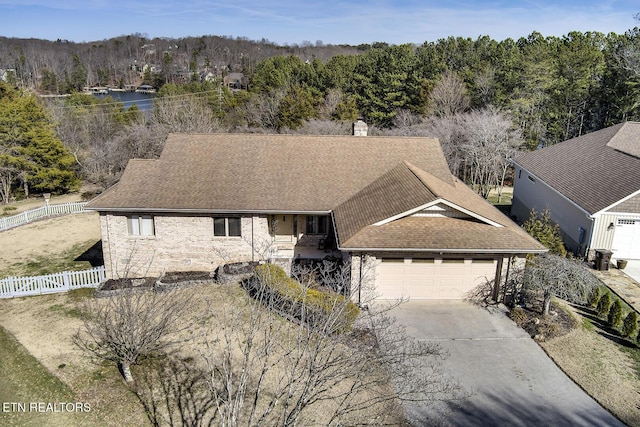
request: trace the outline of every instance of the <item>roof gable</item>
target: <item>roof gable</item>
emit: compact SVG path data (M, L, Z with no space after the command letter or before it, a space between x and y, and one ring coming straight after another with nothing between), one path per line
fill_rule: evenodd
M514 156L514 162L533 175L544 182L591 214L601 211L634 193L640 188L640 122L626 122L531 152Z
M339 248L350 249L409 250L414 249L442 251L498 251L509 252L544 251L545 249L502 213L462 183L455 180L446 182L408 162L403 162L333 210Z

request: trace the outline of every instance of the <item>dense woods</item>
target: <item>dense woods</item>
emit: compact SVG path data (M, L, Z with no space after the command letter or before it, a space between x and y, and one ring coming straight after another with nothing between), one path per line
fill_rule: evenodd
M73 171L105 188L116 181L130 157L155 157L168 131L206 132L219 131L248 132L349 133L350 122L361 116L369 123L371 133L439 137L452 171L485 196L492 187L500 186L508 176L508 161L514 151L552 144L626 120L640 119L640 29L634 28L624 33L571 32L563 37L546 37L536 32L516 40L496 41L485 35L476 39L451 37L417 45L391 45L384 43L355 46L312 44L278 46L266 40L258 41L209 36L180 39L148 39L138 34L90 43L0 38L0 69L7 70L5 80L25 93L74 95L42 102L56 126L55 133L75 159ZM109 99L102 101L76 93L86 86L97 85L118 88L146 83L159 89L152 112L127 109ZM231 73L243 73L249 82L248 90L232 91L222 81Z

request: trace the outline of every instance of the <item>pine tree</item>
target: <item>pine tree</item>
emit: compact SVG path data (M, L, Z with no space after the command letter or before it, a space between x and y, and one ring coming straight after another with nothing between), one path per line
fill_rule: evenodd
M550 211L547 209L543 211L540 215L533 209L530 214L529 218L523 225L524 230L541 243L548 248L551 253L560 256L566 256L567 252L561 237L559 226L550 219Z
M20 181L26 197L31 190L46 192L63 193L77 188L80 182L74 171L75 158L64 146L61 140L56 137L52 121L43 108L32 95L11 88L0 81L0 184L1 189L0 194L6 203L11 193Z

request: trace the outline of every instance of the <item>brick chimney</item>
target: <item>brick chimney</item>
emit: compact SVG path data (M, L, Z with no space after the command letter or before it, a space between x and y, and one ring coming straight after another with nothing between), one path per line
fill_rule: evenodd
M358 118L357 121L353 122L352 125L352 135L355 136L365 136L366 138L368 131L368 125L360 118Z

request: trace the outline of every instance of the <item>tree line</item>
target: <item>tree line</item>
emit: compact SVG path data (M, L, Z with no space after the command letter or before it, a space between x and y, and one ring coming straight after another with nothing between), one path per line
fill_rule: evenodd
M104 189L117 181L130 157L152 158L158 155L168 132L265 132L330 134L349 134L350 123L360 116L368 122L371 135L398 135L438 137L453 172L485 197L491 188L500 187L509 177L509 159L515 151L549 145L626 120L639 119L640 31L637 27L622 33L573 32L561 37L545 37L537 32L516 40L508 39L498 42L484 35L476 39L451 37L421 44L390 45L385 43L355 46L333 46L320 43L279 47L265 40L259 42L215 37L149 40L138 34L90 44L2 39L3 60L15 65L15 80L5 87L18 86L20 93L45 90L48 82L57 81L54 92L69 91L72 95L39 103L45 108L56 136L66 150L63 157L75 159L69 170ZM103 101L75 92L86 83L119 84L151 76L133 68L131 64L160 64L152 74L159 89L152 112L146 114L134 108L128 109L109 98ZM220 71L219 77L231 71L241 71L250 79L249 90L231 93L219 78L205 82L199 72L213 69ZM9 186L15 194L20 184L28 185L16 177L26 174L18 167Z

